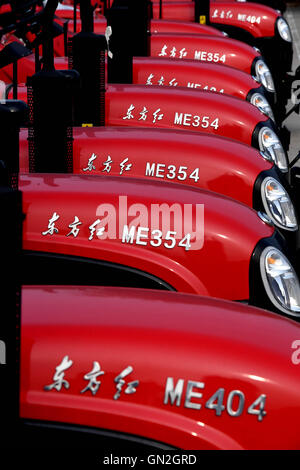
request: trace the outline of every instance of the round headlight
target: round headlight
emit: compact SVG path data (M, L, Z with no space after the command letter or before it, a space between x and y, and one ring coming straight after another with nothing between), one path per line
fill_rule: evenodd
M251 98L250 100L251 104L252 104L258 108L258 109L269 117L274 121L275 121L274 115L270 105L265 97L259 93L254 93Z
M289 315L300 317L300 286L298 278L291 264L281 251L273 247L268 247L263 250L260 259L260 270L265 289L271 302L280 310Z
M273 79L270 71L268 67L262 59L257 60L257 61L255 65L255 69L256 75L260 83L262 83L268 91L273 92L275 92L275 88Z
M288 24L285 20L285 19L281 17L281 18L278 19L277 24L277 28L280 35L282 39L288 42L292 42L292 38L290 29Z
M261 187L261 192L262 198L267 215L271 218L275 225L287 230L293 231L298 229L298 225L293 204L285 188L273 177L268 177L263 180Z
M273 130L265 126L260 129L258 138L259 142L259 146L260 150L270 157L270 158L278 167L282 172L288 172L288 163L287 159L286 154L277 135Z

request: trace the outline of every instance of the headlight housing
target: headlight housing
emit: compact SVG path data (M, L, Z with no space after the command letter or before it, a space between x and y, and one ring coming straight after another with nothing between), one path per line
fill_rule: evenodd
M264 286L270 300L275 307L281 311L291 316L300 317L300 286L298 278L291 264L281 251L274 247L269 246L262 251L260 258L260 271Z
M292 42L292 37L290 29L288 24L284 18L280 17L277 21L277 29L279 34L282 39L288 42Z
M286 154L278 137L274 131L268 127L265 126L260 129L258 137L259 145L260 150L271 159L282 172L288 172L288 163L287 159Z
M263 84L267 90L271 92L275 92L275 88L274 83L271 72L270 71L268 67L262 59L259 59L255 64L255 70L257 79L258 78L259 82Z
M254 93L251 98L250 100L251 104L252 104L258 108L258 109L269 117L275 122L275 120L273 112L271 107L266 98L260 93Z
M294 231L298 229L298 225L293 204L286 190L279 182L279 181L272 177L266 177L261 184L261 194L265 210L267 214L271 219L275 225L286 230Z

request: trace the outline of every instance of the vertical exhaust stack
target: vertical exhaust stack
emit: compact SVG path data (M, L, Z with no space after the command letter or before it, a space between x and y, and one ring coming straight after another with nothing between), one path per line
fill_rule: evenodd
M19 129L26 112L26 104L22 102L13 101L2 101L0 105L0 132L2 149L0 165L0 208L1 212L0 225L0 246L2 247L1 260L2 277L0 286L1 300L0 331L0 410L2 434L1 447L9 447L15 442L18 436L19 404L20 345L20 307L21 303L20 270L20 258L22 246L22 204L21 193L17 189L19 158Z
M29 128L28 132L29 148L29 172L69 173L73 172L73 97L78 77L78 73L74 71L56 71L54 67L53 36L53 18L59 0L48 0L42 20L43 23L41 37L43 48L43 69L27 79L29 112Z
M93 9L90 0L80 0L80 11L82 26L82 31L69 40L69 69L74 69L78 71L80 75L80 92L76 95L75 102L75 111L74 122L75 126L105 126L105 53L107 49L107 44L105 36L93 33Z
M152 15L152 5L151 1L147 0L127 0L129 6L129 10L131 18L131 23L132 27L131 31L131 35L133 39L133 43L132 56L150 56L150 22Z
M108 59L108 83L132 83L132 62L133 56L150 56L150 29L151 3L147 0L115 0L111 8L107 13L107 21L112 33L109 43L109 48L112 54Z
M210 0L194 0L195 4L195 22L197 23L210 25Z

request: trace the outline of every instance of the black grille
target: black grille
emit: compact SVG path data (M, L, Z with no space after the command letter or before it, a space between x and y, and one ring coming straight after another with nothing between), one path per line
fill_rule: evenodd
M34 172L63 173L69 173L73 172L73 132L72 128L73 118L73 98L75 82L78 77L78 73L68 72L56 72L58 71L46 72L41 71L28 79L29 130L28 134L29 146L29 171Z

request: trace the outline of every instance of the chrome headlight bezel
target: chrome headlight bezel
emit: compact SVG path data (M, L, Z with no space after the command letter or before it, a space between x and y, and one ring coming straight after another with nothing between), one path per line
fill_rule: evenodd
M259 81L269 92L275 92L275 87L273 78L270 70L262 58L258 58L258 59L255 63L255 75Z
M292 43L292 36L290 28L287 22L283 17L279 17L276 22L276 28L278 33L281 38L282 39L286 42Z
M271 107L268 101L261 93L257 92L254 92L250 99L250 103L259 109L262 113L266 115L275 122L275 118Z
M283 147L279 138L272 128L267 126L263 126L259 129L258 136L258 143L260 151L269 156L270 158L283 174L284 173L288 172L288 161L286 153Z
M296 317L300 319L300 285L298 277L291 263L281 250L271 245L265 247L261 253L259 262L260 272L263 284L268 297L271 303L280 311L291 317ZM294 298L292 297L291 292L294 292Z
M261 183L260 190L263 204L265 212L270 218L274 224L276 226L281 229L293 232L297 231L299 227L295 210L294 205L287 191L277 178L270 176L266 176ZM268 187L273 185L274 189L274 194L268 192ZM285 219L286 223L283 223Z

